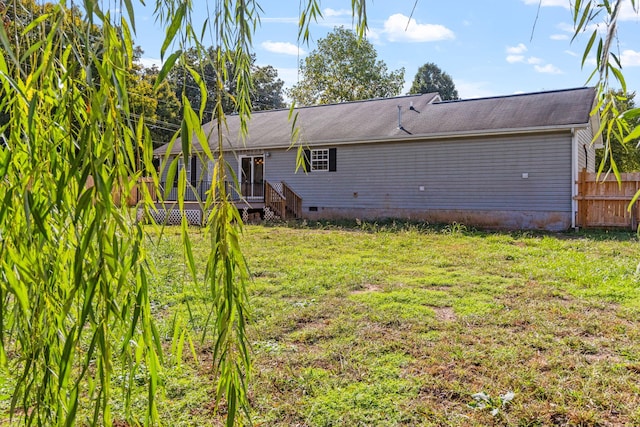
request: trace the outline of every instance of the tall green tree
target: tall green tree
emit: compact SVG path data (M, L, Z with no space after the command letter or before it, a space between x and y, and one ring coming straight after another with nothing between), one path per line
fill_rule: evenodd
M284 98L283 91L284 81L279 78L277 70L270 64L265 66L254 66L253 71L253 78L254 88L252 91L252 106L255 111L259 111L284 108L286 105Z
M393 96L398 95L404 83L404 68L389 72L384 61L377 59L377 53L373 45L368 41L359 37L354 31L341 27L337 27L324 38L318 41L317 46L300 64L301 81L288 91L289 96L298 104L303 105L325 104Z
M204 49L194 47L187 49L180 63L171 70L168 80L177 95L184 93L192 106L200 106L203 99L201 92L200 83L206 88L206 100L203 107L203 123L212 120L216 98L216 82L218 77L216 72L214 59L217 52L215 48L210 46ZM252 83L250 94L253 110L258 111L285 107L283 92L284 82L278 78L277 70L271 66L260 67L255 64L255 55L250 55L250 68ZM233 80L235 63L231 51L221 76L224 86L223 111L228 114L237 112L237 108L233 98L237 95L237 82Z
M26 55L30 47L36 47L43 43L42 36L43 32L50 31L53 23L45 20L42 24L42 32L29 31L28 27L35 21L44 17L50 16L55 7L52 3L40 2L33 0L15 0L8 2L0 2L0 16L7 37L0 46L0 50L5 51L5 45L10 46L16 58ZM96 47L102 42L98 36L98 27L89 22L84 22L81 18L81 11L78 7L65 8L65 12L58 25L65 30L51 35L50 44L65 43L63 33L70 32L74 29L87 33ZM89 64L86 71L87 79L96 82L97 70L93 64ZM23 67L34 67L42 59L25 56ZM0 124L7 124L10 119L8 111L0 111ZM6 65L13 71L14 64L10 62ZM0 98L5 98L4 94L0 92Z
M620 181L619 171L613 153L619 149L615 146L627 146L640 137L640 125L636 120L640 115L640 108L635 107L630 101L622 65L619 58L611 48L617 44L617 25L624 6L629 4L636 14L640 12L638 0L622 0L618 1L604 0L576 0L572 9L575 28L573 39L577 38L590 29L590 25L595 22L603 24L592 30L582 57L582 67L586 64L591 54L595 54L595 64L589 81L595 80L598 93L598 101L594 111L599 112L601 119L601 127L599 131L603 136L605 153L604 158L610 161L601 163L600 173L607 164ZM640 196L640 190L629 204L630 208ZM618 85L619 90L614 89L614 85Z
M171 139L180 128L182 105L168 81L162 81L155 89L153 95L157 102L155 113L155 117L148 124L154 147L158 147L170 141ZM159 71L156 67L145 69L144 79L151 84L157 80Z
M143 52L138 47L134 52L134 62L129 74L128 84L131 101L131 113L136 118L144 116L149 128L154 148L168 143L171 139L180 129L180 114L182 106L169 82L165 80L154 87L160 71L155 65L148 68L143 66L140 62L140 58Z
M609 150L605 149L598 150L596 157L596 162L601 172L616 170L620 172L640 172L640 137L626 141L609 143ZM627 94L619 90L612 94L617 100L617 105L620 111L629 111L636 109L635 100L635 92ZM638 127L640 124L640 114L626 119L626 125L631 129ZM609 117L604 120L610 120L614 117ZM606 140L606 133L602 138Z
M458 93L452 79L447 73L443 71L434 63L426 63L418 69L411 87L408 94L420 94L437 92L443 100L454 100L458 99Z

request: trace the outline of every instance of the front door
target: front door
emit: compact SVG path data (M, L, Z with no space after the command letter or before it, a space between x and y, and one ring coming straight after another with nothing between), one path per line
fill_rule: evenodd
M241 186L242 196L248 200L253 199L264 199L264 156L260 155L261 156L245 156L241 157L241 172L240 176L241 180Z

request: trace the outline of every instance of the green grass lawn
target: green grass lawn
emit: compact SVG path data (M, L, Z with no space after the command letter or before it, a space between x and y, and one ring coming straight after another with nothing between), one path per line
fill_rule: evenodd
M464 227L430 228L421 226L355 224L351 227L324 226L247 226L242 244L252 272L250 329L255 367L250 388L254 424L268 426L571 425L640 425L640 285L638 242L634 234L614 233L552 235L524 233L487 233L467 231ZM169 350L176 321L193 326L197 360L185 349L182 364L168 358L164 395L159 406L168 425L209 425L221 416L213 414L210 342L202 342L197 332L203 328L208 308L205 291L191 283L183 260L178 230L168 228L152 255L156 268L152 295L160 329ZM484 409L469 406L480 391L492 399ZM193 248L203 262L206 249L196 228ZM501 407L500 395L516 393L509 403Z
M258 426L546 426L550 425L599 426L640 425L640 284L638 238L632 233L590 233L556 234L476 232L457 225L437 229L415 224L368 224L335 225L302 223L292 227L248 225L241 243L253 275L249 288L252 312L249 327L255 366L250 385L253 422ZM202 339L210 303L204 285L192 283L185 264L179 228L166 228L162 236L149 226L150 246L152 307L165 348L163 385L158 407L165 426L223 425L224 405L215 413L210 334ZM200 228L191 229L197 264L203 268L207 249ZM0 423L6 422L8 390L0 380ZM181 326L189 326L193 347L177 344ZM122 419L121 396L116 394L112 410L117 420ZM477 392L486 395L485 408L472 408ZM143 412L145 395L141 387L134 409ZM143 387L147 377L142 371L134 383ZM114 377L114 384L125 385L124 374ZM512 393L510 402L503 405L500 397Z

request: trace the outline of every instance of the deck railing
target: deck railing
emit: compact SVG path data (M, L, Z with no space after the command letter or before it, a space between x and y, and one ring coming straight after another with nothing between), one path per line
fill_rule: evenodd
M265 205L269 207L276 215L283 219L292 218L300 218L302 215L302 198L289 186L284 182L274 185L267 182L261 183L241 183L242 189L245 195L254 195L252 196L243 196L237 191L237 187L230 182L225 182L226 190L231 201L254 200L264 201ZM200 181L194 184L189 183L185 189L184 201L201 201L206 199L207 193L211 189L212 181ZM168 187L166 182L161 182L160 193L165 201L176 201L178 194L178 188L172 184ZM164 189L169 188L168 192Z
M291 216L296 219L302 217L302 198L290 187L283 181L282 183L283 193L285 200L285 209L287 216Z
M302 213L302 198L283 181L279 184L273 185L267 182L265 185L265 206L269 207L274 213L282 219L294 218L295 219L300 218Z
M265 190L265 206L270 208L276 215L283 219L286 219L286 201L284 195L275 188L270 183L266 182L264 190Z
M202 201L206 199L207 193L211 188L213 182L209 181L199 181L194 184L189 183L185 189L184 201ZM165 201L176 201L178 197L178 187L170 183L168 187L166 182L161 182L160 184L161 192L160 192ZM225 182L226 190L230 200L234 201L238 201L242 199L235 185L230 182ZM167 193L166 188L169 188Z

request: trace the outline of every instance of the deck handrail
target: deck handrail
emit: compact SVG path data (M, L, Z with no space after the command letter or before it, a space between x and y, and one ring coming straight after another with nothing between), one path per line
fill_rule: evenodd
M264 190L264 199L265 207L268 207L273 210L275 214L279 216L283 219L286 219L286 200L284 195L282 194L267 181L265 181Z
M185 193L184 192L185 201L202 201L206 199L207 193L215 183L208 181L197 181L195 186L190 182L186 184ZM156 197L160 200L161 196L165 201L177 201L178 189L175 183L161 181L160 184L160 197ZM225 181L226 190L230 201L238 201L242 199L242 197L234 182Z
M302 217L302 199L286 182L282 181L282 188L285 201L285 211L289 211L296 219Z
M283 219L292 218L296 219L302 217L302 199L286 182L282 181L282 189L281 190L265 180L264 185L264 199L265 207L269 207L276 215ZM209 191L214 183L207 181L198 181L195 186L188 182L185 192L185 201L200 201L205 199L207 191ZM177 200L177 188L172 183L160 182L161 197L166 196L163 201L173 201ZM235 202L243 200L236 186L226 181L228 195L230 200ZM167 192L165 193L166 186L171 186ZM262 186L262 183L254 184Z

